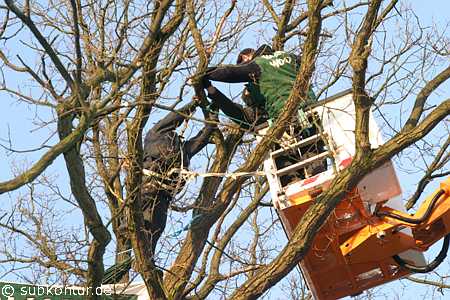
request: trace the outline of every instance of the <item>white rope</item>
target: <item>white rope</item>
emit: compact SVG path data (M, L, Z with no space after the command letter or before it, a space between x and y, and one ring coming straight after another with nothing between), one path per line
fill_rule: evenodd
M144 186L151 186L158 189L163 189L167 191L175 194L179 192L178 188L180 180L183 180L183 178L175 179L169 178L169 175L165 176L159 173L151 171L152 170L143 169L143 173L144 175L156 178L160 180L152 180L148 182L145 183ZM162 181L164 180L173 182L174 186L169 183L167 184ZM180 174L180 177L182 177L182 174Z
M160 174L147 169L143 169L143 174L147 176L153 176L164 179L166 178L175 172L185 176L187 180L191 179L195 179L197 177L221 177L237 179L237 177L261 176L266 176L266 173L262 171L246 172L219 173L215 172L207 173L195 172L184 169L174 168L168 172L167 177Z
M187 170L181 170L181 174L186 174L189 178L202 177L220 177L231 178L235 180L239 177L261 176L266 176L265 172L260 171L250 172L242 172L222 173L213 173L215 172L207 173L203 173L195 172Z

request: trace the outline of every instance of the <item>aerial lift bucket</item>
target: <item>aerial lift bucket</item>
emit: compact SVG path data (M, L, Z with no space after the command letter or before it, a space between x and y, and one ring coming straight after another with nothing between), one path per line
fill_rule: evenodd
M335 299L360 293L365 290L411 274L411 270L400 265L398 261L417 266L427 265L421 252L450 232L450 201L445 201L450 195L450 179L441 187L446 191L433 205L433 209L426 221L419 224L412 224L400 219L411 217L406 213L401 200L401 189L392 163L388 162L364 177L360 182L337 206L317 234L308 253L300 263L301 270L311 292L315 299ZM339 171L349 166L355 153L354 140L355 112L351 91L346 91L319 102L307 112L307 118L315 128L310 135L294 136L285 135L278 148L270 153L264 163L264 169L269 183L272 200L289 237L318 194L327 189L332 180ZM373 149L383 144L381 134L371 114L369 137ZM298 160L290 165L280 167L278 162L281 156L297 154ZM426 211L433 199L433 195L428 198L417 212L419 216ZM304 153L309 145L314 145L315 153ZM263 138L267 128L260 128L258 138ZM314 171L311 165L328 167ZM326 147L317 147L321 141ZM290 178L292 182L286 183L286 177Z

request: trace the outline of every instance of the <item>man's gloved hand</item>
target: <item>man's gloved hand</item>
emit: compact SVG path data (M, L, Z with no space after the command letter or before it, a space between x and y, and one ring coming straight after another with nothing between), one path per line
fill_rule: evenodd
M192 99L194 103L194 105L199 106L201 105L201 101L199 97L195 95L192 97Z
M210 80L209 80L204 77L202 77L200 81L202 85L205 89L211 86L212 85ZM197 79L194 77L192 77L188 79L186 83L187 85L192 86L194 84L194 80Z
M205 98L205 102L202 102L200 97L199 97L196 95L195 94L192 98L193 102L194 105L202 108L203 109L209 106L210 105L209 100L208 102Z
M203 88L207 89L208 88L211 86L212 86L212 85L211 81L207 79L204 77L203 76L201 83L202 81Z

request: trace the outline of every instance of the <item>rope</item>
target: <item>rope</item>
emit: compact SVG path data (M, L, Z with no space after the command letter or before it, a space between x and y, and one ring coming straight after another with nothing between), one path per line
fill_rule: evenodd
M198 214L191 219L189 223L184 226L180 229L176 231L169 235L168 236L173 238L177 237L182 233L185 231L189 230L194 223L201 217L201 214Z
M262 171L246 172L242 172L222 173L216 172L204 173L191 171L184 169L176 168L172 168L165 176L147 169L143 169L143 174L147 176L151 176L167 180L169 176L176 172L185 177L185 180L189 180L198 177L220 177L231 178L236 179L237 177L260 176L266 176L266 173Z

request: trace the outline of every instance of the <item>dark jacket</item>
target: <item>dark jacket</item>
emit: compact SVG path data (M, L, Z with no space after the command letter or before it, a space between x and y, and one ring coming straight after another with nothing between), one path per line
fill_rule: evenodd
M241 127L245 129L250 129L255 126L262 123L267 120L267 116L264 110L259 107L255 106L244 106L234 102L224 95L221 91L216 88L215 89L214 93L208 93L208 98L212 99L212 106L219 108L222 112Z
M167 215L170 204L174 197L185 186L185 181L180 177L178 172L173 173L169 172L174 169L188 168L191 158L207 145L213 129L212 125L207 125L194 137L184 143L176 131L176 130L183 122L186 116L193 112L197 106L193 103L185 106L177 112L171 112L157 123L148 132L145 137L144 144L144 168L154 173L154 175L144 177L142 190L144 223L145 229L144 233L147 237L154 256L158 241L166 226Z
M210 67L207 71L204 78L208 80L223 82L231 83L250 82L256 82L259 78L261 74L261 69L255 61L252 61L247 63L238 65L223 65L215 67Z
M180 186L178 173L172 173L167 175L172 169L188 168L191 158L209 143L209 137L212 131L212 125L207 125L194 137L184 142L175 130L184 122L186 116L193 112L197 106L193 103L183 106L178 112L171 112L152 127L145 136L144 145L144 168L150 171L160 175L160 178L151 178L158 182L175 187L174 184L177 183L176 191L184 186L184 181Z

